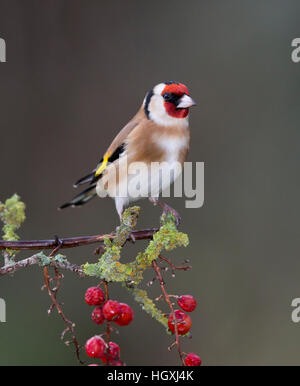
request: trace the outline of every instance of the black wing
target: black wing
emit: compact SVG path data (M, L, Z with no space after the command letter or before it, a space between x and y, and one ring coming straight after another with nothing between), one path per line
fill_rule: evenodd
M78 180L74 185L74 187L88 183L90 183L90 186L79 194L74 197L71 201L65 203L58 208L63 209L69 207L69 206L73 207L80 206L84 204L89 201L97 195L96 191L96 187L97 181L101 178L101 174L95 177L95 173L98 167L92 171L92 172ZM108 160L109 163L111 163L118 159L125 150L125 145L124 143L118 147ZM103 159L97 164L100 165L103 161Z
M81 185L88 183L93 184L93 183L98 181L101 177L101 175L95 177L95 173L98 168L102 163L103 161L103 157L99 162L97 168L95 168L92 172L85 176L81 178L73 185L75 188ZM125 144L123 143L117 148L113 154L109 157L108 162L111 163L118 159L120 156L125 150Z

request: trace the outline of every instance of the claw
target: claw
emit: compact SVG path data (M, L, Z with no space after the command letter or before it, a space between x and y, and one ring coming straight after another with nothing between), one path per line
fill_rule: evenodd
M178 227L181 221L181 217L177 211L173 208L169 206L166 204L164 204L164 207L163 212L161 218L164 216L168 215L168 213L172 214L174 216L175 220L176 227Z
M160 216L161 220L162 220L164 216L168 215L168 213L172 214L173 215L175 219L175 223L176 227L178 227L181 221L181 217L177 211L176 210L165 203L158 200L159 199L153 198L151 196L150 200L155 206L158 205L159 205L162 207L163 211L161 217Z
M136 239L133 233L131 232L129 237L133 244L136 242Z

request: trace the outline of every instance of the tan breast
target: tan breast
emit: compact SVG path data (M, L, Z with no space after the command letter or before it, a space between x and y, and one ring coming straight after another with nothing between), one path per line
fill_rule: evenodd
M136 162L141 162L145 163L149 166L153 162L167 162L172 164L176 161L183 164L187 157L189 146L189 142L190 136L188 128L174 126L162 127L144 117L133 129L132 129L125 140L126 146L126 156L122 156L116 161L105 169L101 178L97 184L97 191L100 196L101 191L108 191L113 198L116 195L114 190L127 175L130 164Z
M186 159L188 153L190 136L189 129L180 127L172 126L164 127L158 125L151 121L147 120L138 125L129 135L127 138L127 153L129 158L129 162L144 162L148 164L152 162L177 161L183 163Z

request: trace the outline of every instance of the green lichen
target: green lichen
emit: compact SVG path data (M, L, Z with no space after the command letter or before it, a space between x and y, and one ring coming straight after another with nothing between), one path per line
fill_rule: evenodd
M140 209L139 207L133 207L125 210L122 219L120 226L116 229L116 236L111 242L107 237L104 242L105 251L97 263L93 264L86 263L83 267L86 274L90 276L95 276L108 281L119 282L125 282L131 274L132 270L130 264L123 264L119 262L121 255L121 250L127 239L137 223L137 219Z
M0 202L0 218L3 223L4 224L2 228L3 234L3 239L10 241L15 241L20 238L16 232L20 227L25 220L25 205L21 200L20 202L20 197L15 193L13 196L5 201L5 203ZM12 250L6 250L11 256L17 252Z
M37 254L37 256L39 259L39 265L43 267L48 265L52 262L65 263L67 262L67 260L65 256L61 254L58 254L54 256L46 256L42 250L41 252Z
M100 258L98 262L93 264L87 263L83 265L84 273L90 276L96 276L97 278L104 279L109 282L114 282L131 283L130 291L136 300L143 305L144 310L166 327L167 325L167 320L161 312L147 295L146 291L136 288L137 285L142 281L145 270L151 266L153 261L157 259L163 250L169 251L180 246L187 246L189 242L187 235L177 230L174 217L171 215L164 216L161 222L160 229L156 232L146 248L143 252L139 252L135 259L128 263L124 264L120 262L122 248L136 225L140 207L133 207L125 210L120 226L116 229L116 236L112 241L107 238L104 242L105 251Z
M132 207L125 210L120 226L116 229L116 237L111 241L107 238L104 243L105 251L97 263L92 264L87 263L83 266L85 274L109 281L114 282L123 282L128 281L132 282L136 285L140 283L143 278L143 274L146 269L151 266L153 260L157 259L163 250L169 251L177 247L188 245L188 235L178 231L175 225L173 216L165 216L159 230L154 235L144 252L140 252L133 261L126 264L120 263L121 253L122 248L137 222L137 219L140 209L139 207Z
M143 252L139 252L135 258L131 262L124 264L120 262L122 248L126 242L137 223L140 208L136 206L125 210L123 214L120 226L116 230L116 235L111 241L108 237L104 241L104 245L105 251L96 263L91 264L87 263L83 265L84 273L110 282L121 282L129 291L137 302L142 305L143 310L150 315L160 323L168 330L168 321L165 315L157 308L152 299L149 298L146 291L136 287L143 279L143 275L147 268L151 266L153 261L157 259L163 250L169 251L181 246L187 246L189 242L187 235L177 230L174 217L170 214L163 217L161 221L161 225ZM4 204L0 202L0 219L3 223L3 239L11 241L20 239L16 232L25 220L25 205L15 193L11 198L7 199ZM50 264L54 261L61 263L67 262L66 257L60 254L51 257L46 255L42 251L37 254L40 266L45 266ZM12 258L16 251L8 250L7 252Z
M59 263L64 264L62 263L67 263L68 261L65 255L59 254L56 255L52 257L51 256L51 260L56 262Z
M128 288L129 292L131 293L137 303L138 302L142 307L142 309L150 315L160 323L167 329L168 329L168 320L164 315L161 310L158 309L154 303L148 296L146 291L138 288Z

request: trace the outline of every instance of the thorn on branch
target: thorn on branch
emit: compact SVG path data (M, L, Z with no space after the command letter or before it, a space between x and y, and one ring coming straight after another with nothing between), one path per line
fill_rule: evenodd
M149 287L153 285L153 284L156 279L156 277L153 278L153 279L146 283L148 284L145 284Z
M176 345L176 341L175 341L169 346L168 347L168 351L171 351Z

